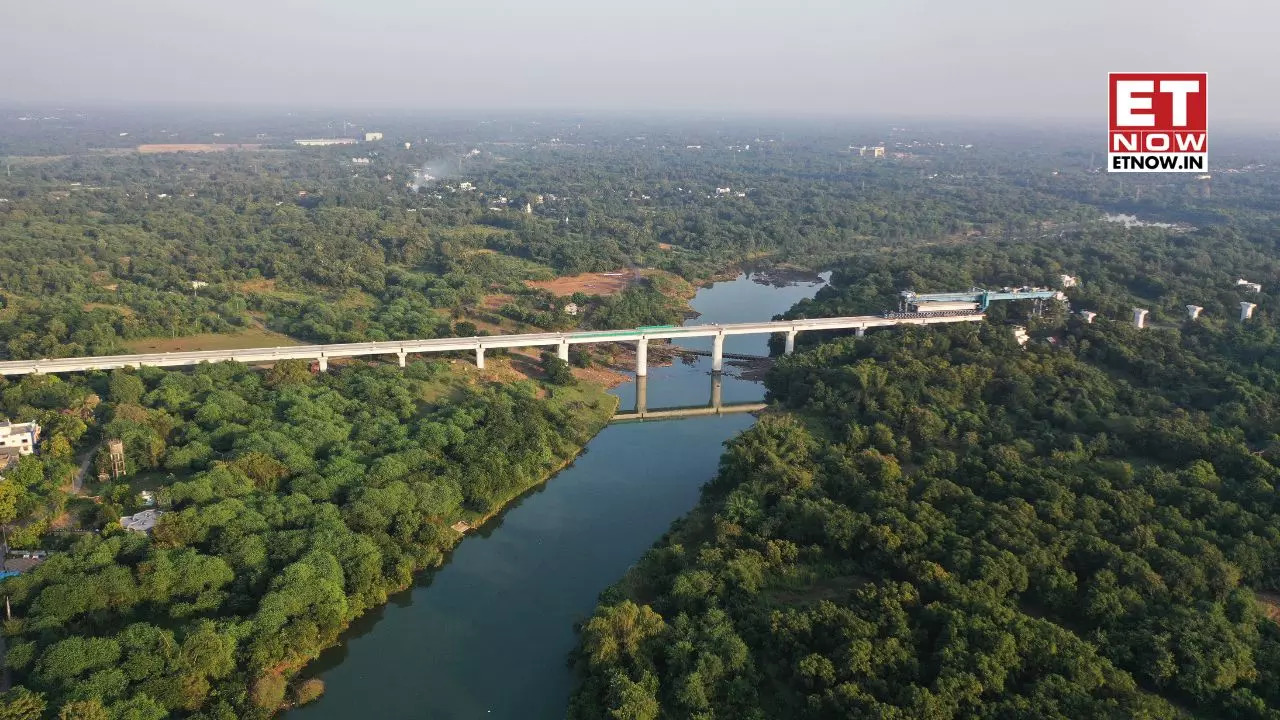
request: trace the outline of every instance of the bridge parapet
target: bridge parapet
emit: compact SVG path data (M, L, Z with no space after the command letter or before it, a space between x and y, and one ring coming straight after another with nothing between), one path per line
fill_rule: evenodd
M284 359L316 360L323 370L332 358L395 354L403 367L406 355L461 351L475 351L477 366L484 367L484 348L557 346L559 355L567 360L569 344L612 342L637 342L637 374L647 373L647 344L650 339L675 339L691 337L713 337L720 348L726 335L786 333L788 351L794 350L795 335L806 331L856 329L860 334L867 328L908 324L915 325L981 321L985 315L975 314L964 316L893 318L873 316L804 319L755 323L716 324L614 331L560 332L462 338L425 339L341 344L309 345L213 351L198 351L30 360L0 361L0 375L79 372L143 366L171 367L228 361L251 363L273 362Z

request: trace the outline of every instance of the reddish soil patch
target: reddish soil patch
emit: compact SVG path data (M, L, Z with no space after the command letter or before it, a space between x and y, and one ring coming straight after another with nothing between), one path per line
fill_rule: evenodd
M547 281L530 281L525 284L531 287L546 290L557 296L567 296L580 291L590 295L610 295L618 293L625 289L633 279L633 274L628 271L618 271L613 273L586 273L578 275L562 277Z
M669 251L673 249L672 245L668 243L661 243L657 243L660 250Z
M482 300L482 307L489 310L497 310L509 303L514 299L511 295L503 294L486 295Z
M572 372L578 380L608 388L612 388L627 382L631 381L631 376L613 369L604 367L591 367L589 368L573 368Z

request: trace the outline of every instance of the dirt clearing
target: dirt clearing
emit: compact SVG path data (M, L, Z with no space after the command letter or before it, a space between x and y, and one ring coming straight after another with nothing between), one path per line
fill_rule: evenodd
M580 291L588 295L612 295L620 292L630 285L635 275L629 271L617 271L609 273L587 273L544 281L526 281L529 287L546 290L557 296L568 296Z
M173 352L241 349L263 347L290 346L302 343L285 335L261 329L251 329L235 334L215 334L209 333L169 338L145 338L129 341L124 344L128 349L136 353Z

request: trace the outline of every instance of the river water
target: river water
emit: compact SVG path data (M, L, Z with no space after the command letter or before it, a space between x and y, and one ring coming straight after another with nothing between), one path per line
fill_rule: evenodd
M417 720L562 720L575 681L566 659L576 641L573 625L589 617L602 590L617 580L672 524L695 505L701 485L715 474L723 443L754 423L752 415L738 414L610 425L589 442L583 454L570 466L462 542L442 569L420 575L417 585L356 622L338 646L325 653L307 672L323 678L327 691L317 703L286 713L287 720ZM688 324L765 321L816 292L821 283L805 282L780 287L760 284L743 276L701 290L691 304L702 315ZM695 362L650 368L647 395L648 409L708 404L711 390L710 358L698 357ZM764 392L761 384L737 378L728 360L721 390L723 403L760 401ZM767 336L730 336L725 343L726 353L767 354ZM623 412L635 406L635 383L615 388ZM710 349L710 339L689 339L680 344L696 349Z

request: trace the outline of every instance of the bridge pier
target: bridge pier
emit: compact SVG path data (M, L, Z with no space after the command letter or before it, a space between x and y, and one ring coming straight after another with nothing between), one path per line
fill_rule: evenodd
M569 342L566 340L562 340L558 347L557 355L560 360L567 362L569 361Z
M865 336L866 326L858 326L855 331L855 335L858 337L862 337Z
M712 374L711 401L711 407L718 412L722 407L722 392L723 378L721 374Z
M636 342L636 375L638 379L643 378L647 376L647 352L648 338L642 337Z
M321 355L318 359L318 368L319 372L327 372L328 366L327 357Z
M717 374L722 373L723 367L723 354L724 336L722 332L713 337L712 363L712 373Z
M479 369L485 369L484 347L481 345L477 345L475 352L476 356L476 367Z
M407 363L407 353L403 351L397 353L398 362L399 368L405 368Z
M635 413L643 415L647 410L647 376L641 375L636 377L636 390Z
M785 342L784 353L788 355L793 354L795 350L796 337L799 331L794 329L787 331Z

